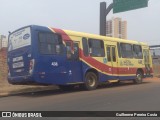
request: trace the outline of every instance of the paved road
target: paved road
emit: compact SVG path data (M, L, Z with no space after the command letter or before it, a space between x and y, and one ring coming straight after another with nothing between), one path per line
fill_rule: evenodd
M145 80L143 84L137 85L132 84L134 83L122 83L119 85L106 85L101 87L96 90L92 91L89 91L75 90L71 92L62 92L61 90L45 91L41 92L24 94L13 96L0 98L0 111L34 111L38 110L51 111L101 111L153 111L160 111L160 79L155 80L151 79L147 79L149 80Z

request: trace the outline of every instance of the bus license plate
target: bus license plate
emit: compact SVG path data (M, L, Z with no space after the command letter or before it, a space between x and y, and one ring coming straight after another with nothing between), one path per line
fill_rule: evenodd
M13 62L15 62L23 60L23 57L21 56L19 57L13 58Z
M13 63L13 68L17 68L24 67L24 63L23 62L19 62L17 63Z

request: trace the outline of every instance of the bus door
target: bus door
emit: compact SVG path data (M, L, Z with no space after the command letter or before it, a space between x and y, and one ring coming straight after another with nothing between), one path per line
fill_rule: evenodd
M146 69L145 73L146 71L146 75L150 75L150 65L151 67L150 62L149 50L148 49L144 49L143 51L144 59L145 71Z
M109 67L107 71L112 75L111 79L117 79L118 78L117 73L118 72L117 67L117 51L116 53L117 49L115 45L106 45L107 60L107 63L106 63Z
M67 61L67 66L69 78L69 83L74 83L78 82L77 83L82 81L82 64L79 58L80 53L79 48L80 43L78 42L67 41L66 43L67 53L67 59L66 63Z

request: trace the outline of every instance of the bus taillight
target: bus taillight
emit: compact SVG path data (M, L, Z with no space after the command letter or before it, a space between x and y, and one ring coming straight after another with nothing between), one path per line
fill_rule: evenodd
M8 77L10 77L11 76L9 68L8 69Z
M30 75L33 71L34 67L34 59L32 59L31 61L30 59L29 70Z

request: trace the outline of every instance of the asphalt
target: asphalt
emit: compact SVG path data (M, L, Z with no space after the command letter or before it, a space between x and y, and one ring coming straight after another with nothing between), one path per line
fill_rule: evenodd
M49 90L37 92L32 92L23 94L23 93L15 95L0 98L0 111L160 111L160 79L154 79L150 78L150 79L145 80L142 84L136 85L131 82L125 83L121 83L118 85L112 85L112 84L100 86L97 90L91 91L85 91L80 89L76 89L72 91L68 92L64 92L64 91L58 89L54 90Z

